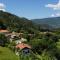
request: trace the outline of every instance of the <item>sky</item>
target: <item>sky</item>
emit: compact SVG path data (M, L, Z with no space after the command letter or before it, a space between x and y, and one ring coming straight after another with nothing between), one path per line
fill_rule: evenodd
M8 12L9 12L16 15L20 17L24 17L30 19L38 19L52 17L56 17L60 16L60 0L0 0L0 10L2 10Z

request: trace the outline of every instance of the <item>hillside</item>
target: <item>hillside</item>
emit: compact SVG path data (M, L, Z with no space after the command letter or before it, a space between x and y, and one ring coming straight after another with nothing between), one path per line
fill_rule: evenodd
M53 18L49 18L39 19L32 19L32 21L38 24L46 24L53 27L54 28L60 28L60 17L51 17Z
M0 60L18 60L18 57L8 48L4 47L0 47Z
M3 28L5 29L6 28L11 31L15 31L20 32L21 30L24 31L30 32L30 31L34 32L33 31L38 29L37 25L36 25L31 21L25 18L22 18L10 13L6 12L0 11L0 29Z

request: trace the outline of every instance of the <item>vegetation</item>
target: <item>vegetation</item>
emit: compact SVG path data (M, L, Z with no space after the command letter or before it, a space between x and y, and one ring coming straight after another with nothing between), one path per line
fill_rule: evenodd
M31 21L25 18L21 18L13 14L11 14L7 12L0 11L0 21L1 25L0 23L0 29L4 27L5 28L9 30L10 31L23 32L24 33L25 32L32 33L38 31L38 26L36 25Z
M51 29L52 27L55 28L60 28L60 17L53 17L49 18L39 19L33 19L32 21L36 23L41 25L41 23L43 27L44 26ZM57 22L57 20L58 20L58 21Z
M58 36L57 36L54 34L47 32L49 33L43 34L42 38L38 39L33 38L35 39L33 40L32 40L28 43L31 44L32 48L32 50L36 55L36 52L38 56L42 58L39 59L45 60L48 59L46 60L51 60L54 59L52 60L58 59L60 58L56 57L58 55L59 57L58 49L60 52L60 48L57 48L57 47L59 44L57 42L58 42L59 39ZM56 46L56 42L57 44Z
M18 60L18 57L14 54L16 53L14 53L8 48L4 47L0 47L0 60Z
M26 54L22 54L19 50L19 59L22 60L60 60L60 28L57 28L53 29L50 25L46 24L40 25L42 24L37 25L39 24L36 24L33 22L25 18L22 18L17 16L13 14L11 14L7 12L0 11L0 31L2 29L6 29L10 31L11 32L16 31L14 32L18 32L21 33L19 32L23 33L23 36L22 37L26 39L27 39L27 41L23 43L26 43L30 45L31 45L32 49L31 47L31 52L30 53L25 55ZM3 46L1 47L0 48L0 60L18 60L18 58L14 53L16 44L15 41L11 42L9 42L9 40L4 34L0 34L0 46ZM19 40L20 37L16 38L16 36L14 40ZM50 19L45 19L48 20L50 21ZM59 19L58 17L57 19Z
M8 42L7 38L4 34L0 34L0 46L7 46L5 45L9 43Z

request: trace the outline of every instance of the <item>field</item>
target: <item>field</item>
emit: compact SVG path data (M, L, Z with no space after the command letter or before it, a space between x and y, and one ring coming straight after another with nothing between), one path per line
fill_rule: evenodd
M9 49L5 47L0 47L0 60L18 60L18 57Z

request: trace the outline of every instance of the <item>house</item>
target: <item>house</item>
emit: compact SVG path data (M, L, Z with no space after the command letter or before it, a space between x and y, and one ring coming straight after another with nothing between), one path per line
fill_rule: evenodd
M14 42L17 44L19 44L27 41L28 40L24 38L20 38Z
M1 29L0 32L0 33L4 33L5 34L10 33L8 32L10 31L6 30Z
M20 32L19 35L20 39L21 38L23 37L23 33Z
M7 38L10 34L10 31L1 29L0 32L0 33L5 35Z
M31 45L30 47L29 45L24 43L19 43L21 44L16 45L15 49L16 48L15 52L17 56L18 54L19 56L19 52L23 54L29 54L31 49Z
M22 43L21 40L16 40L15 43L18 44Z
M19 33L17 33L13 31L13 32L8 34L7 36L9 37L10 42L12 42L14 40L18 40L19 38Z
M24 38L19 39L22 41L20 42L26 42L28 40Z

